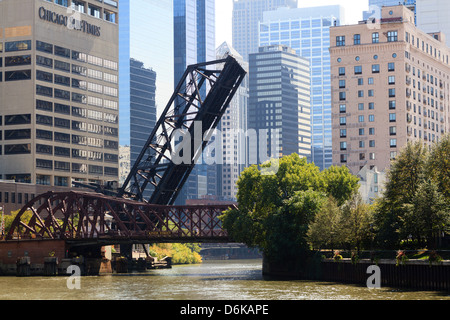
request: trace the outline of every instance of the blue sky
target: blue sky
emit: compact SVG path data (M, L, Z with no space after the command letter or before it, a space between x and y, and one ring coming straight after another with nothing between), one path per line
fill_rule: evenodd
M345 15L346 19L345 24L353 24L362 19L362 11L368 10L368 0L314 0L314 2L303 0L299 0L299 7L306 7L341 4L345 9ZM216 0L216 44L218 46L225 41L232 42L232 14L233 0Z

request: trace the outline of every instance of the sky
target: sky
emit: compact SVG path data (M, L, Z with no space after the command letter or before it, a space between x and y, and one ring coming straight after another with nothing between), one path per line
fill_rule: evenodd
M343 6L345 10L345 15L346 19L345 24L354 24L361 20L362 20L362 11L368 10L368 0L314 0L313 4L308 0L299 0L299 7L306 7L330 5L335 5L339 4ZM233 0L216 0L216 47L226 41L232 44L232 16Z

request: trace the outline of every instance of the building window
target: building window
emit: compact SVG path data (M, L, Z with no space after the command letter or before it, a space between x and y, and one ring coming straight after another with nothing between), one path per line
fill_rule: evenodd
M375 135L375 128L369 128L369 135Z
M373 65L372 66L372 73L379 73L380 71L380 66L379 64L375 64Z
M390 85L394 85L395 83L395 76L389 76L388 79L388 84Z
M358 122L360 123L364 122L364 115L359 115L358 118Z
M52 83L53 83L53 74L51 73L38 70L36 70L36 80Z
M345 129L340 129L340 137L342 138L346 138L347 136L347 130Z
M396 102L395 100L391 100L390 102L389 100L389 109L391 110L395 110L396 108Z
M339 67L339 76L345 76L345 67Z
M374 148L375 146L375 140L370 140L369 143L369 147Z
M347 150L347 142L340 142L340 150L342 151Z
M359 86L360 86L364 84L364 79L363 78L359 78L357 79L358 85Z
M346 92L339 92L339 100L341 101L345 101L346 99Z
M394 42L398 41L398 32L396 31L388 31L387 40L389 42Z
M391 72L395 71L395 63L391 62L393 63L388 63L388 71Z
M346 125L346 117L340 117L340 125Z
M395 126L391 126L389 129L389 133L391 136L396 135L396 133L397 131Z
M55 55L69 59L70 59L70 51L69 49L57 46L55 46L54 49L54 53Z
M345 104L341 104L340 107L340 113L346 113L346 105Z
M36 50L44 52L51 54L53 54L53 45L48 43L37 40L36 43Z
M31 78L31 70L22 70L18 71L9 71L5 72L5 81L11 81L30 80Z
M396 122L396 113L390 113L389 116L389 121L392 122Z
M389 97L395 97L396 96L395 89L396 88L392 88L390 89L389 90Z
M23 41L19 41L7 42L5 44L5 52L9 52L22 51L31 50L31 40L21 40Z
M354 34L354 45L358 45L361 44L361 35L359 34Z
M375 103L371 102L367 105L369 106L368 109L370 110L374 110L374 104Z
M344 80L339 80L339 88L343 89L344 88L346 87L346 81Z
M379 34L378 32L374 32L373 34L372 32L372 43L379 43Z
M31 65L31 55L23 55L21 56L15 56L5 57L5 67L14 66Z
M336 46L345 46L345 36L337 36L336 39Z
M68 7L68 0L55 0L55 3L61 5L65 7Z
M355 65L354 70L355 75L360 74L362 74L362 66L356 66Z
M375 120L374 121L375 117L374 115L369 115L369 122L374 122Z
M364 136L365 134L365 129L363 128L359 128L359 136Z
M390 139L390 147L392 148L396 148L397 146L397 139Z
M347 163L347 155L345 154L341 154L340 157L340 162L343 163Z

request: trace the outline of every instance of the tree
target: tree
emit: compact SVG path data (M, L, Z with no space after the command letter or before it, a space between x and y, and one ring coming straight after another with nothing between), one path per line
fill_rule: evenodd
M341 211L342 212L340 224L342 236L342 241L349 244L351 248L356 248L358 252L359 252L363 245L371 242L372 235L371 231L372 219L372 213L369 205L365 203L359 193L353 193L352 198L343 205Z
M435 144L432 149L429 158L427 170L431 178L437 183L439 190L449 202L450 200L450 134L447 134L441 139L439 143Z
M338 206L341 206L344 202L350 198L355 191L359 189L359 179L357 176L350 174L349 169L345 166L337 167L339 166L332 166L322 172L325 180L326 188L326 192L335 198Z
M411 204L406 204L405 207L406 211L403 220L403 234L411 234L416 239L425 239L429 249L433 249L436 248L436 243L434 240L440 237L441 233L449 230L450 224L450 208L443 194L439 191L437 183L428 178L419 186L415 196Z
M343 183L352 179L345 177L351 173L343 171L339 173L344 176L339 179L332 179L328 172L320 172L319 168L313 164L307 162L305 158L300 158L296 153L279 159L278 170L271 175L264 175L256 165L244 170L237 182L238 188L237 200L239 208L227 211L221 218L224 227L234 241L241 242L251 247L258 247L264 253L267 258L274 260L290 259L302 250L310 250L307 238L307 232L316 215L325 203L328 196L329 186L333 185L332 190L336 190L340 187L346 189L353 184Z
M377 242L380 247L392 249L398 247L401 239L404 235L400 234L403 222L403 216L405 212L404 205L413 201L419 186L425 180L426 172L428 152L421 141L409 142L400 153L397 159L391 163L391 167L387 175L387 181L383 195L377 202L375 213L374 222L377 234Z
M307 233L308 241L313 249L322 249L326 248L335 249L341 242L341 230L340 226L341 218L341 212L336 200L331 196L329 196L326 202L316 215L314 220L311 224Z

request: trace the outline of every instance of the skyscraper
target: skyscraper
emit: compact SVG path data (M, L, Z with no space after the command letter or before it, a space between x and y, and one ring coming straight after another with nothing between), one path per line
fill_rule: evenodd
M196 64L201 62L212 61L216 59L215 46L215 0L174 0L173 20L174 40L174 70L175 86L177 85L188 65ZM187 199L197 199L207 195L217 196L217 166L201 163L197 163L179 195L177 201L178 204L184 204ZM206 95L207 85L201 95Z
M382 171L390 167L390 161L395 158L408 141L421 141L429 147L449 131L450 120L449 113L450 98L449 83L450 71L449 58L450 52L439 33L429 35L414 25L414 13L401 5L382 8L381 23L375 28L365 23L330 28L331 42L330 47L333 96L333 163L337 165L346 165L355 175L365 166Z
M326 169L332 165L332 139L331 106L330 62L329 47L330 41L329 30L331 26L339 26L344 18L344 10L340 5L328 6L304 8L280 8L276 10L264 12L263 20L260 24L259 40L261 46L279 44L286 45L294 49L298 55L308 59L311 66L311 117L312 141L311 160L321 169Z
M437 32L441 32L445 34L447 47L450 47L450 2L445 0L416 0L417 24L418 28L428 33Z
M263 12L265 11L274 10L280 7L298 8L298 4L297 0L234 0L233 4L232 41L233 46L242 56L247 62L249 53L257 53L259 45L258 37L259 23L263 18Z
M221 151L222 162L219 168L218 176L219 188L218 193L222 198L230 200L236 200L237 191L237 180L243 170L248 165L247 142L245 134L247 130L248 106L248 75L241 84L224 115L220 124L220 135L216 138L221 138L222 146L221 150L216 150L217 153ZM249 68L248 63L244 61L243 57L232 47L225 42L217 48L217 59L225 59L228 55L232 55L243 67L248 72Z
M132 166L151 132L161 111L165 108L172 94L174 85L173 76L173 7L172 0L151 1L141 0L125 0L120 2L121 10L119 16L121 23L119 28L120 58L120 129L120 144L130 146L130 158Z
M286 46L278 45L259 47L259 52L249 55L249 64L250 68L249 79L249 94L248 129L254 129L258 136L257 151L254 144L249 144L250 164L261 164L271 158L276 158L296 153L303 157L310 159L311 153L310 95L310 69L309 60L298 56L294 50ZM267 130L267 134L264 138L265 130Z
M99 2L85 2L17 0L0 1L0 178L37 185L71 187L73 181L102 184L108 181L118 181L118 40L118 27L116 18L119 10L117 1Z

